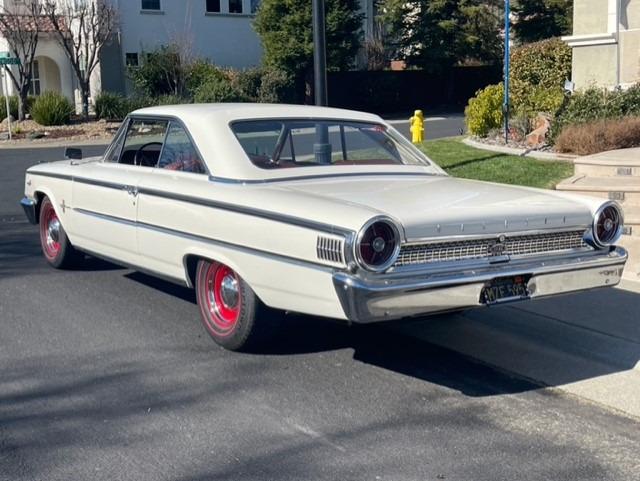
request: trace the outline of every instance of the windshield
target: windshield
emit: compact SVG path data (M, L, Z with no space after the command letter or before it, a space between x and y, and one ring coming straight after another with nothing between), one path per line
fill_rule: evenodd
M400 138L383 125L371 123L336 120L269 119L271 120L250 120L233 122L231 128L249 158L256 166L267 169L271 169L329 165L430 165L429 161L413 149L406 140Z

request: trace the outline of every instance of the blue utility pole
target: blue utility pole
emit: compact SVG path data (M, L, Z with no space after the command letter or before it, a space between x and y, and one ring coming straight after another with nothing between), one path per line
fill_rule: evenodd
M505 144L508 143L509 125L509 105L510 67L510 0L505 0L505 5L504 32L505 36L504 59L504 98L503 103L504 125Z

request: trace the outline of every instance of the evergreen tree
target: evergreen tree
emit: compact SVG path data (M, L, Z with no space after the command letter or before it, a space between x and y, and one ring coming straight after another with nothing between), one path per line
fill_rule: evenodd
M500 36L503 0L412 0L382 0L380 6L381 16L395 45L396 57L405 60L409 66L435 70L445 68L455 64L470 62L497 63L502 57L503 42Z
M299 93L299 100L303 93L309 100L312 94L313 60L312 0L262 0L254 22L254 27L261 39L264 51L263 61L265 65L285 72L295 78ZM363 16L360 12L360 0L326 0L326 24L327 68L331 70L339 70L348 68L352 65L361 46Z
M524 43L533 42L549 38L562 36L571 34L572 26L573 0L518 0L514 5L513 10L517 17L517 21L514 22L513 28L517 39Z

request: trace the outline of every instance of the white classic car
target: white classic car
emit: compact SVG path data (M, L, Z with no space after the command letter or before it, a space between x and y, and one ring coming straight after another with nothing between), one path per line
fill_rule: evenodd
M26 172L26 195L21 202L31 223L38 224L44 258L56 268L71 267L87 253L195 288L204 326L216 342L229 349L245 349L264 341L275 328L276 312L290 311L360 323L389 320L617 285L628 255L623 248L614 246L622 231L623 215L617 203L551 191L451 178L379 116L344 110L304 106L233 104L152 107L130 113L103 157L82 159L78 149L67 149L68 160L35 165Z

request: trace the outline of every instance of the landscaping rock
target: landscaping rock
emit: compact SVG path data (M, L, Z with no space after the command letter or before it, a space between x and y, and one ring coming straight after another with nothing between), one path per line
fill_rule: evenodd
M550 127L550 120L545 114L539 114L533 122L534 130L526 136L525 141L526 145L530 148L538 148L546 144L546 137L549 131Z
M42 138L46 136L46 134L47 133L38 131L28 132L27 137L28 139L33 140Z

